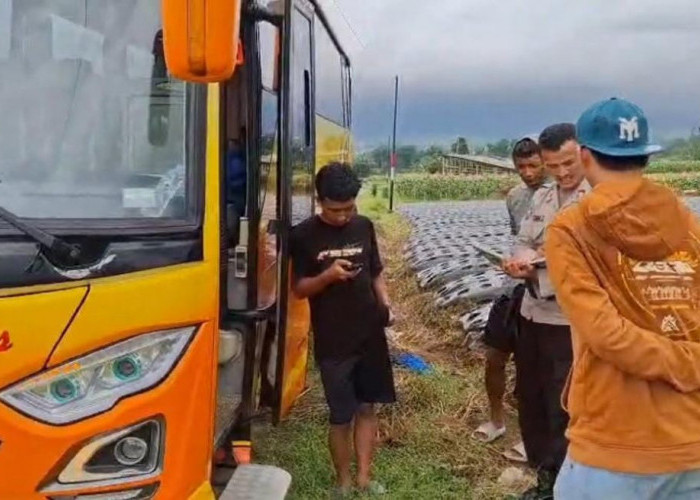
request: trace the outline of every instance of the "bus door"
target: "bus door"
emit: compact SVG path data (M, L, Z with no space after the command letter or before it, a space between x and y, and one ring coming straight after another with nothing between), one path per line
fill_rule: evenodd
M302 12L289 0L257 3L243 27L249 74L248 124L248 200L247 204L248 262L246 311L229 310L231 318L248 319L249 331L246 343L246 373L244 381L244 420L258 413L260 405L272 407L274 423L282 419L305 388L310 317L307 301L298 301L292 296L289 239L290 227L313 214L313 162L314 154L312 113L311 12ZM255 400L260 392L260 401Z
M266 305L276 300L275 316L268 329L263 387L269 387L271 393L265 399L273 409L273 420L276 424L288 414L294 402L305 389L309 346L310 314L307 300L297 300L291 292L291 271L289 237L291 227L314 214L313 184L314 160L312 45L312 10L291 0L285 0L280 31L274 31L277 36L274 51L263 47L273 38L268 22L258 22L260 49L261 74L263 78L261 105L261 160L265 159L265 123L273 124L274 105L266 106L266 101L273 102L265 86L266 71L263 66L266 52L279 56L279 73L268 74L269 84L279 83L279 94L277 119L279 134L279 154L272 148L270 172L277 166L277 178L267 177L266 201L262 205L259 241L259 289L268 291ZM269 219L275 206L277 221L272 231ZM261 177L261 195L265 183ZM265 173L265 165L261 165L260 172ZM273 202L273 185L277 195Z
M280 46L283 17L278 9L260 2L251 9L242 26L244 58L246 66L245 104L246 130L247 191L245 216L236 232L238 243L233 253L235 257L233 266L229 261L227 272L227 319L234 324L243 325L245 362L242 386L242 402L241 417L231 435L232 440L249 439L251 419L260 412L260 406L273 406L275 374L268 369L275 366L277 321L279 305L287 296L279 282L279 269L287 261L282 257L283 225L284 216L281 190L285 184L281 175L280 120L282 95ZM241 100L227 104L227 111L238 108ZM227 117L227 126L240 124Z
M256 53L248 87L251 93L248 121L249 136L248 247L248 289L247 308L255 317L255 331L246 346L247 372L244 386L249 393L245 398L248 408L243 413L252 416L258 412L260 402L253 400L260 391L262 405L271 407L275 424L284 418L306 386L310 322L308 302L296 300L291 292L291 273L289 239L291 227L314 214L313 184L314 157L312 46L312 12L303 6L297 6L290 0L258 3L259 7L244 28L244 44L249 54ZM234 316L244 317L247 315L234 312Z
M282 158L284 181L287 185L283 190L283 210L285 227L291 228L314 214L314 176L315 140L313 102L313 12L308 2L296 0L288 2L290 16L286 16L286 31L290 36L290 43L285 44L286 57L282 59L288 63L282 66L288 76L288 84L283 90L289 98L284 100L288 119L283 125L286 129L282 134L284 151ZM297 299L289 292L278 311L278 352L276 368L275 421L282 419L288 414L295 401L305 390L309 348L310 314L308 301ZM280 285L288 291L291 281L291 264L285 257L280 266ZM285 241L282 246L284 257L290 254Z

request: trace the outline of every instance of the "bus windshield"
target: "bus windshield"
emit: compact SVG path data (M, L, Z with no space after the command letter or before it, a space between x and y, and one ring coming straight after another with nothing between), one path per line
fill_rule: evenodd
M162 53L160 0L0 0L0 204L21 218L74 219L189 218L192 214L193 174L185 143L193 94L185 83L168 78Z

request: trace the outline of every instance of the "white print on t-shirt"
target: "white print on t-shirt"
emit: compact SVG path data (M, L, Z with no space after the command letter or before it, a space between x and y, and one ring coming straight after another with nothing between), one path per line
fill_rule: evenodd
M318 254L317 259L320 262L328 259L332 259L352 257L362 255L364 251L362 245L358 246L355 244L339 249L331 249L322 251Z
M664 333L679 332L680 330L677 319L674 316L669 314L663 318L661 324L661 328Z
M637 280L644 280L650 277L654 280L656 274L657 275L694 276L695 271L689 263L682 261L651 261L647 262L637 262L633 268L633 272Z

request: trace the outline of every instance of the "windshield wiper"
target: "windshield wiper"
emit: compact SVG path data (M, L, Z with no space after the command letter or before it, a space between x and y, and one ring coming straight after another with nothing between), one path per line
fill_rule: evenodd
M67 266L72 266L80 263L81 252L80 248L29 223L21 219L15 214L0 206L0 219L4 220L8 223L40 244L47 256L51 260L55 260L62 265Z

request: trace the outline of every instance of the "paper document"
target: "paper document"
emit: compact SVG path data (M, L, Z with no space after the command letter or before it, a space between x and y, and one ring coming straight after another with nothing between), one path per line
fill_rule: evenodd
M477 243L469 242L479 253L496 266L501 267L505 258L503 255L498 252L487 247L481 245ZM537 269L542 269L546 267L546 262L544 257L540 257L529 262Z

